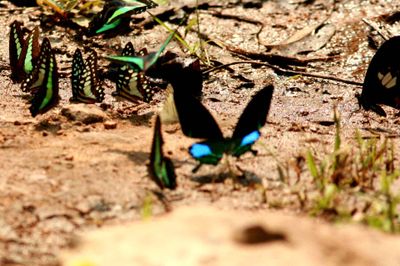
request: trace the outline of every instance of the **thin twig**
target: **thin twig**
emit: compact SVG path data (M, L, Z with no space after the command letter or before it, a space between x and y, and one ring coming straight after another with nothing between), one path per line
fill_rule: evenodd
M322 57L304 58L289 56L282 55L268 52L264 53L249 51L239 48L228 45L221 41L216 39L211 38L207 35L203 33L199 33L194 28L189 30L196 32L201 35L203 39L207 40L207 44L214 45L221 48L221 49L225 49L233 54L244 58L251 59L267 61L276 65L280 64L291 65L306 65L310 62L319 61L324 61L329 60L335 57Z
M202 12L202 13L211 15L218 18L235 20L236 21L240 22L244 22L255 25L262 25L264 24L260 21L249 18L248 18L241 16L234 15L228 14L223 14L220 12L215 12L211 11L209 12Z
M227 63L229 64L220 65L210 69L203 71L203 75L208 74L217 70L229 67L230 66L240 64L251 64L263 66L266 66L276 71L282 72L284 74L299 75L316 78L322 79L331 80L344 83L347 84L361 86L363 85L363 83L351 80L344 79L333 76L318 74L313 73L309 73L301 71L292 70L284 69L275 65L269 64L269 63L254 61L236 61L238 62Z
M362 21L374 30L386 41L390 38L391 37L389 37L384 33L375 25L367 19L363 18Z

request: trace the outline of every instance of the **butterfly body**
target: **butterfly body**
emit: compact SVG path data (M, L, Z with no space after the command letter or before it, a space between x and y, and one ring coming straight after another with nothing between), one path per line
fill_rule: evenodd
M10 62L11 70L11 78L13 82L20 82L26 78L26 77L33 69L34 64L35 64L40 51L39 42L39 31L38 26L34 28L27 37L26 39L23 38L22 29L21 30L22 23L15 21L11 24L10 30L9 49Z
M364 80L362 93L358 98L360 105L367 110L371 110L382 116L386 116L385 112L379 104L387 105L400 110L400 55L399 51L400 47L400 36L396 36L388 40L381 45L373 57L370 63Z
M112 93L113 96L118 98L120 97L128 100L135 103L139 101L150 102L154 94L154 89L150 85L144 73L137 68L133 68L127 65L123 65L119 67L117 74L116 87L116 91ZM122 52L122 56L129 55L143 55L147 54L147 50L143 49L136 53L133 46L131 42L128 42L124 48Z
M206 139L203 141L192 145L189 149L190 155L201 163L199 164L210 164L217 165L225 153L239 158L243 154L249 151L255 153L252 149L252 145L259 139L260 135L259 129L265 124L271 101L273 92L273 85L268 85L257 93L248 104L237 122L235 129L231 137L225 138L217 123L207 109L192 95L179 91L174 94L174 99L179 119L183 133L188 137Z
M97 55L95 51L91 50L87 58L86 63L83 59L81 51L77 49L74 54L72 64L72 72L71 77L72 93L73 95L70 101L74 102L93 103L98 102L102 102L104 98L104 91L99 82L97 75Z
M150 159L150 163L148 168L150 176L153 180L161 189L166 188L171 189L175 189L177 185L176 182L176 176L173 164L171 160L163 155L162 146L164 142L161 133L161 124L160 119L157 115L154 131L153 141L151 150Z

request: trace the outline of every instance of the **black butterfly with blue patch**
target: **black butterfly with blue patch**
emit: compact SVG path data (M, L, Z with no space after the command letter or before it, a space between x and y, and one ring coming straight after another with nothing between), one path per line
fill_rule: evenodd
M387 105L400 110L400 36L395 36L384 42L379 48L373 57L369 65L364 81L361 95L355 95L358 99L360 106L367 110L371 110L382 116L386 116L386 113L379 104Z
M260 128L264 126L270 107L274 88L273 85L268 85L255 94L244 110L238 121L231 137L227 138L224 137L221 130L215 120L207 109L203 106L199 100L192 95L181 90L174 90L174 101L183 133L187 136L194 138L206 139L204 141L194 144L188 149L191 156L200 162L199 166L192 170L194 172L203 164L217 165L222 158L224 153L238 157L249 151L256 155L256 152L251 149L253 144L260 138Z

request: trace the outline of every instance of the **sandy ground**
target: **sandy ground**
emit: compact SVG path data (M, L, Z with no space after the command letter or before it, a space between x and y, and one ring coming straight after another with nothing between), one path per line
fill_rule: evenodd
M115 85L106 80L105 85L107 110L98 109L111 121L116 123L116 129L105 129L104 122L89 124L69 120L61 114L61 108L68 108L71 89L68 77L60 79L61 104L45 114L31 119L26 100L18 85L10 83L9 70L5 69L1 71L0 108L0 251L1 265L55 265L58 250L67 245L72 236L88 229L140 219L146 206L151 205L153 215L164 213L166 208L151 193L156 187L147 176L146 164L149 155L154 117L162 105L163 92L159 93L152 103L138 105L116 102L111 95ZM196 183L201 176L218 176L223 167L204 167L194 176L190 170L196 165L186 150L194 141L182 135L178 125L164 126L165 151L174 161L178 178L178 190L166 193L172 207L189 206L195 203L209 204L224 209L268 210L278 208L291 213L307 213L290 187L298 177L292 172L283 183L277 171L277 165L289 165L310 149L321 155L331 151L336 127L329 122L333 121L333 109L335 105L341 117L343 141L351 144L357 129L364 135L371 135L370 129L385 129L381 135L397 133L399 120L392 108L385 108L389 118L381 118L373 114L359 111L355 93L361 93L361 87L340 82L301 76L291 77L277 74L267 67L253 67L248 64L231 66L234 72L222 70L211 73L204 83L203 102L215 116L225 135L229 136L241 112L255 92L269 82L275 83L275 92L267 124L262 130L262 138L254 146L259 156L245 155L237 163L246 173L246 178L258 180L259 186L233 185L230 178L226 183ZM335 34L323 48L302 57L332 58L309 63L305 71L361 82L374 51L367 44L371 28L363 22L363 17L375 22L378 16L400 9L397 1L339 1L333 7L331 1L315 1L311 4L293 3L289 1L262 1L261 8L246 8L240 3L225 9L200 10L200 31L212 39L221 41L230 46L261 53L266 49L258 43L271 44L280 43L302 28L325 20L335 26ZM160 26L105 40L97 37L78 44L74 39L75 31L58 25L42 28L41 37L48 36L55 49L61 72L68 74L74 48L96 44L95 48L99 55L114 53L128 41L132 41L135 47L147 47L149 51L157 49L168 33ZM42 13L39 9L9 10L5 7L0 10L1 65L8 65L8 26L15 19L22 21L30 29L39 24ZM243 60L228 51L212 45L205 45L210 58L225 63ZM227 18L219 18L211 14L220 11L226 15L237 15L257 21L264 25L257 40L260 25ZM306 167L301 165L299 186L306 188L311 186L312 180ZM182 0L154 9L154 15L169 8L192 2ZM175 40L167 49L186 57L187 55ZM198 39L192 31L185 39L193 45ZM387 25L393 35L400 33L400 26ZM255 88L242 88L251 81ZM109 63L100 59L100 66L105 67ZM398 138L393 138L394 143L398 148ZM398 150L394 159L398 165Z

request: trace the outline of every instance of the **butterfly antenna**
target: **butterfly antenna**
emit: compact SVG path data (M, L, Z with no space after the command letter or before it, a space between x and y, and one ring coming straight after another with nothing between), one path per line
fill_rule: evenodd
M192 173L196 173L200 168L200 167L204 164L200 163L192 169Z

